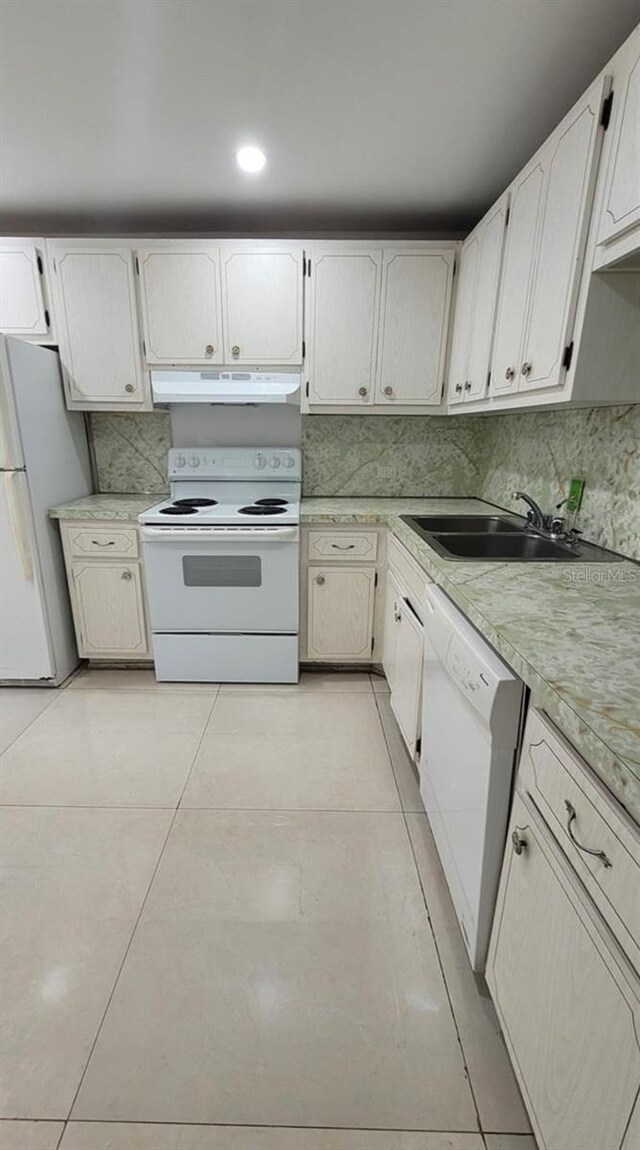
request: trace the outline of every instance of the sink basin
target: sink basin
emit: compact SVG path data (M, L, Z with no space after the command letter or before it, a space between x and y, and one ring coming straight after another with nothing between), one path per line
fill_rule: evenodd
M437 516L403 516L404 521L409 523L420 534L427 532L483 533L487 534L512 533L526 530L524 522L518 519L499 516L467 515L441 515Z
M477 533L433 534L428 541L442 556L462 559L497 560L515 560L526 561L539 560L576 561L581 557L572 549L541 536L523 531L511 534L481 534Z

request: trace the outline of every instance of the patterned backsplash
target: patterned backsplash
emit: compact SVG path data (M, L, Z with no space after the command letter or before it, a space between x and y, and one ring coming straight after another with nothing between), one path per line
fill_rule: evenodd
M545 412L527 412L489 416L368 416L312 415L303 417L304 494L308 496L393 496L480 495L505 507L517 506L510 497L516 488L527 490L547 509L567 494L570 479L575 475L585 479L585 496L577 522L587 538L640 559L640 406ZM170 443L168 414L162 412L138 414L94 413L91 420L100 491L155 493L167 490L166 455Z

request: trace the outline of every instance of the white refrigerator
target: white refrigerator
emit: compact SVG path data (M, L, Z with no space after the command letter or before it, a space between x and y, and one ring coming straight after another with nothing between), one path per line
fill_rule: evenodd
M0 335L0 681L56 685L62 682L78 664L58 523L49 519L49 507L87 495L92 491L88 448L83 415L66 411L58 357L53 350Z

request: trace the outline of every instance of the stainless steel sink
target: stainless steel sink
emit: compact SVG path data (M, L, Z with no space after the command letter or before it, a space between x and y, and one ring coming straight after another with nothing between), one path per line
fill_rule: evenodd
M493 516L446 515L436 516L400 516L404 521L440 555L449 560L507 561L531 562L535 561L572 562L615 562L623 557L579 539L569 543L554 539L529 527L523 519L506 514Z
M517 517L473 515L440 515L438 516L426 516L404 517L405 521L410 523L419 534L441 532L497 534L495 533L512 533L526 530L525 521Z
M443 555L463 559L500 560L518 560L522 561L543 560L559 560L573 562L581 558L575 550L545 537L522 531L514 534L434 534L429 541Z

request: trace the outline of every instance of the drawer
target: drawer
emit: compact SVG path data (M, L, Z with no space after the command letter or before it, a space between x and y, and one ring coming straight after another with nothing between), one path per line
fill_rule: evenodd
M102 524L89 527L85 525L66 527L65 532L69 554L75 558L85 558L91 555L102 558L123 558L132 559L138 557L138 530L134 527L108 527Z
M423 602L426 586L432 581L427 574L423 571L404 546L394 537L390 535L388 543L388 565L403 586L403 594L408 594L411 603L421 620L423 617Z
M634 965L640 970L640 835L632 821L607 793L588 766L542 713L532 708L528 715L518 776L518 786L532 797L611 930ZM590 853L585 849L604 852L606 859Z
M310 530L308 534L308 550L309 560L315 560L319 559L325 562L329 560L348 561L375 561L377 557L378 539L377 531L351 531L345 532L321 530Z

